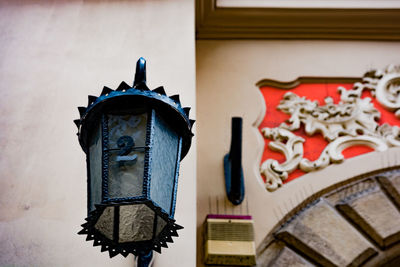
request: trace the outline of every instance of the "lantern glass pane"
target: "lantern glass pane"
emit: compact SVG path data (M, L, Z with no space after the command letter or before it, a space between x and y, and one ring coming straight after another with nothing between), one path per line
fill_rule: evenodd
M109 153L108 197L111 198L120 198L141 196L143 193L143 180L144 170L145 148L146 137L147 113L136 115L109 115L108 119L109 137L109 141L108 145Z
M156 233L155 233L157 237L159 235L167 224L166 221L159 216L157 216L157 220Z
M114 207L106 207L103 211L101 215L99 217L94 227L106 237L111 240L113 240L114 219Z
M176 132L171 129L161 117L156 114L155 116L154 127L152 153L150 196L152 200L169 214L170 214L174 188L174 184L179 144L179 137Z
M95 204L99 204L102 199L102 137L102 130L100 122L99 125L94 132L90 141L89 150L89 166L90 174L89 185L90 189L89 196L89 212L95 210Z
M144 204L137 204L133 205L124 205L120 206L119 211L119 242L121 243L143 241L151 240L153 237L153 231L154 225L155 215L154 211Z

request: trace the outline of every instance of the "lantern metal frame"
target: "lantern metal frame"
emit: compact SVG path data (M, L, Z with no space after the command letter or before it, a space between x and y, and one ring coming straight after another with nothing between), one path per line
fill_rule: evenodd
M141 57L137 63L134 83L132 87L123 81L115 90L104 87L99 97L89 96L88 107L78 107L80 118L74 121L78 128L78 136L80 144L87 156L88 198L88 215L82 229L78 234L87 235L86 240L94 240L93 246L101 246L101 251L108 251L111 258L121 253L125 257L130 253L137 255L142 255L154 250L161 253L161 247L168 247L167 242L173 242L172 236L178 236L177 230L184 228L175 223L174 215L175 211L180 161L185 157L191 145L191 140L193 136L192 127L195 121L189 118L190 107L182 107L180 102L179 95L167 96L162 86L150 91L146 84L146 61ZM141 196L118 198L110 198L108 190L109 160L109 142L108 115L117 113L124 114L138 110L147 114L146 134L144 152L143 188ZM170 210L165 210L151 200L150 189L152 158L152 150L154 138L154 130L156 118L161 113L160 117L178 134L178 143L175 170L173 180ZM167 223L156 237L154 228L152 240L118 243L119 207L125 205L134 205L137 204L144 204L154 211L154 227L159 217ZM89 138L100 122L101 123L102 175L101 204L95 204L93 211L91 205L92 199L90 185L91 180L89 152ZM112 240L102 234L94 226L106 207L114 207L113 236Z
M133 197L115 198L109 197L108 189L109 161L109 153L110 149L108 143L109 136L108 123L108 118L107 114L103 114L101 123L102 127L102 176L103 181L102 188L102 202L107 203L130 201L144 201L151 198L150 193L150 180L149 173L151 173L152 160L151 153L151 149L153 148L154 132L150 129L154 128L156 114L154 109L146 111L148 117L146 128L146 138L144 150L145 152L144 166L143 187L142 194L141 196ZM179 137L177 151L177 157L175 171L173 190L174 193L171 200L171 207L169 211L165 211L169 214L174 215L176 203L175 204L179 172L179 162L181 159L182 137ZM88 172L88 182L90 183L91 176ZM88 199L91 199L90 191L88 193ZM89 208L89 203L88 204L88 210Z

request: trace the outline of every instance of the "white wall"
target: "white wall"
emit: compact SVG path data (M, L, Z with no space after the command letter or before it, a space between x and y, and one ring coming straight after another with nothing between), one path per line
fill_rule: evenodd
M0 1L0 214L0 266L133 266L133 258L118 256L109 260L108 253L102 253L82 236L76 235L86 216L86 175L85 156L78 143L75 126L72 121L78 117L77 106L87 105L87 95L99 95L104 84L115 89L123 79L132 84L136 61L141 55L147 59L148 85L154 87L164 85L168 94L180 93L183 105L192 106L193 115L195 111L194 13L194 1L164 0L122 1ZM180 237L157 257L155 266L195 266L195 167L196 149L194 143L181 168L176 216L177 223L185 227L180 233Z
M255 84L262 79L267 78L282 81L291 81L300 76L317 76L360 77L368 70L377 68L381 69L392 63L400 64L400 42L314 41L241 41L200 41L196 42L197 107L198 169L197 190L198 266L202 266L202 225L207 214L212 213L247 214L247 207L255 221L256 243L258 247L265 237L283 216L308 196L328 186L347 179L358 172L367 171L379 165L373 163L385 157L390 159L391 153L374 158L375 154L371 153L349 160L347 165L342 165L341 171L335 172L335 167L326 169L322 172L308 174L284 185L281 189L271 193L266 190L259 173L261 154L264 147L264 141L257 128L264 116L265 106L263 98ZM231 135L231 116L243 116L243 149L242 160L246 189L246 197L242 206L234 207L226 201L222 157L229 151ZM357 160L362 163L356 167L353 163ZM218 202L219 210L215 209ZM343 169L348 170L344 175Z

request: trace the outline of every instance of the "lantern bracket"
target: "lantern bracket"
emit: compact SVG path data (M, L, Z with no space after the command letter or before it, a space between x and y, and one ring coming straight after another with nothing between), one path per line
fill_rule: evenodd
M142 251L140 252L137 258L137 267L146 267L150 266L151 262L153 258L153 254L152 250L148 251Z
M232 117L232 132L230 152L224 156L224 169L226 192L227 196L230 202L235 205L239 205L243 201L245 193L243 173L241 160L242 154L242 117Z

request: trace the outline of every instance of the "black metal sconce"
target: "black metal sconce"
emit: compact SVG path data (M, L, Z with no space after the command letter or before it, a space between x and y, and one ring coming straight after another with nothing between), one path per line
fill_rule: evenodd
M244 199L245 191L243 173L241 160L242 158L242 118L238 117L232 117L232 131L230 152L224 156L224 169L226 192L227 196L230 202L235 205L239 205Z
M150 260L153 250L161 253L161 247L167 247L167 242L173 242L172 236L178 236L177 230L184 228L175 223L174 216L180 162L188 152L191 145L193 120L189 119L189 107L182 108L178 95L168 97L162 86L150 91L146 84L146 61L141 57L137 63L134 83L132 87L123 81L116 90L105 87L99 97L89 96L88 107L79 107L80 119L74 121L78 128L78 136L80 144L87 156L88 194L88 217L79 234L87 235L86 240L94 240L94 246L101 246L101 251L108 251L111 258L119 253L126 257L130 253L141 257L142 265Z

